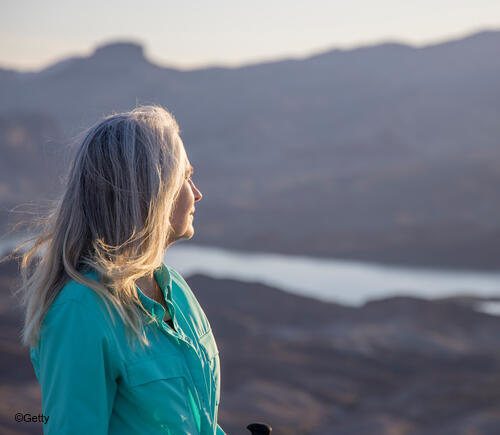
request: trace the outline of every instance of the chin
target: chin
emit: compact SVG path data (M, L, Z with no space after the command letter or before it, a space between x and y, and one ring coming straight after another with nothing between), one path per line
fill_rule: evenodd
M165 245L165 249L172 244L178 240L182 239L187 240L191 239L194 235L194 229L192 228L181 234L177 234L167 239Z
M189 230L191 231L186 232L184 236L182 238L187 240L191 239L194 235L194 230Z

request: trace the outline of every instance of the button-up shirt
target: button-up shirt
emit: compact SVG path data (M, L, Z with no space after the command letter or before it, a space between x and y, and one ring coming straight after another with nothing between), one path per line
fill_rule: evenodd
M136 287L141 304L158 321L145 324L145 332L151 346L142 348L138 342L133 348L128 341L124 325L114 309L111 316L100 296L90 288L72 280L65 285L52 304L43 321L38 345L30 349L31 360L41 387L43 415L49 416L43 432L47 434L204 434L225 434L216 422L220 393L220 372L218 351L209 322L189 286L175 270L162 264L153 274L163 293L175 330L168 326L163 320L165 313L163 306L145 295ZM83 275L94 280L99 280L97 272L92 270Z

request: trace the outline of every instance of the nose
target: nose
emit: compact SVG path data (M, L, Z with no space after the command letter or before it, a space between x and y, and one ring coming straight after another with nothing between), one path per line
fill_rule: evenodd
M191 186L193 193L194 197L194 201L196 202L202 199L203 196L201 192L191 180Z

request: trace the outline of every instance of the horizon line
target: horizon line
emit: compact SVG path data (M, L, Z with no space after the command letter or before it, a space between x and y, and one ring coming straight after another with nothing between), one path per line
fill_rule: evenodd
M336 51L346 52L390 44L400 45L415 49L428 48L467 39L483 33L500 33L500 27L486 27L437 38L420 43L411 42L400 37L383 37L369 41L326 46L322 48L314 49L303 54L282 54L273 56L251 57L245 60L210 61L198 64L187 65L177 64L167 61L163 61L148 55L147 50L147 44L137 38L117 37L108 39L83 52L64 55L37 67L21 67L11 66L0 60L0 70L24 74L28 73L39 73L59 63L72 59L82 59L92 57L99 48L121 43L139 45L143 50L144 58L154 65L164 68L185 72L191 72L210 69L238 69L260 65L290 61L299 61Z

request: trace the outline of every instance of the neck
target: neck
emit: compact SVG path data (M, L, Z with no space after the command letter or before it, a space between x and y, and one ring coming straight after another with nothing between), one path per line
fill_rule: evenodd
M157 284L153 273L151 273L136 280L136 282L139 287L143 293L147 296L151 298L153 298L156 293L156 290Z

